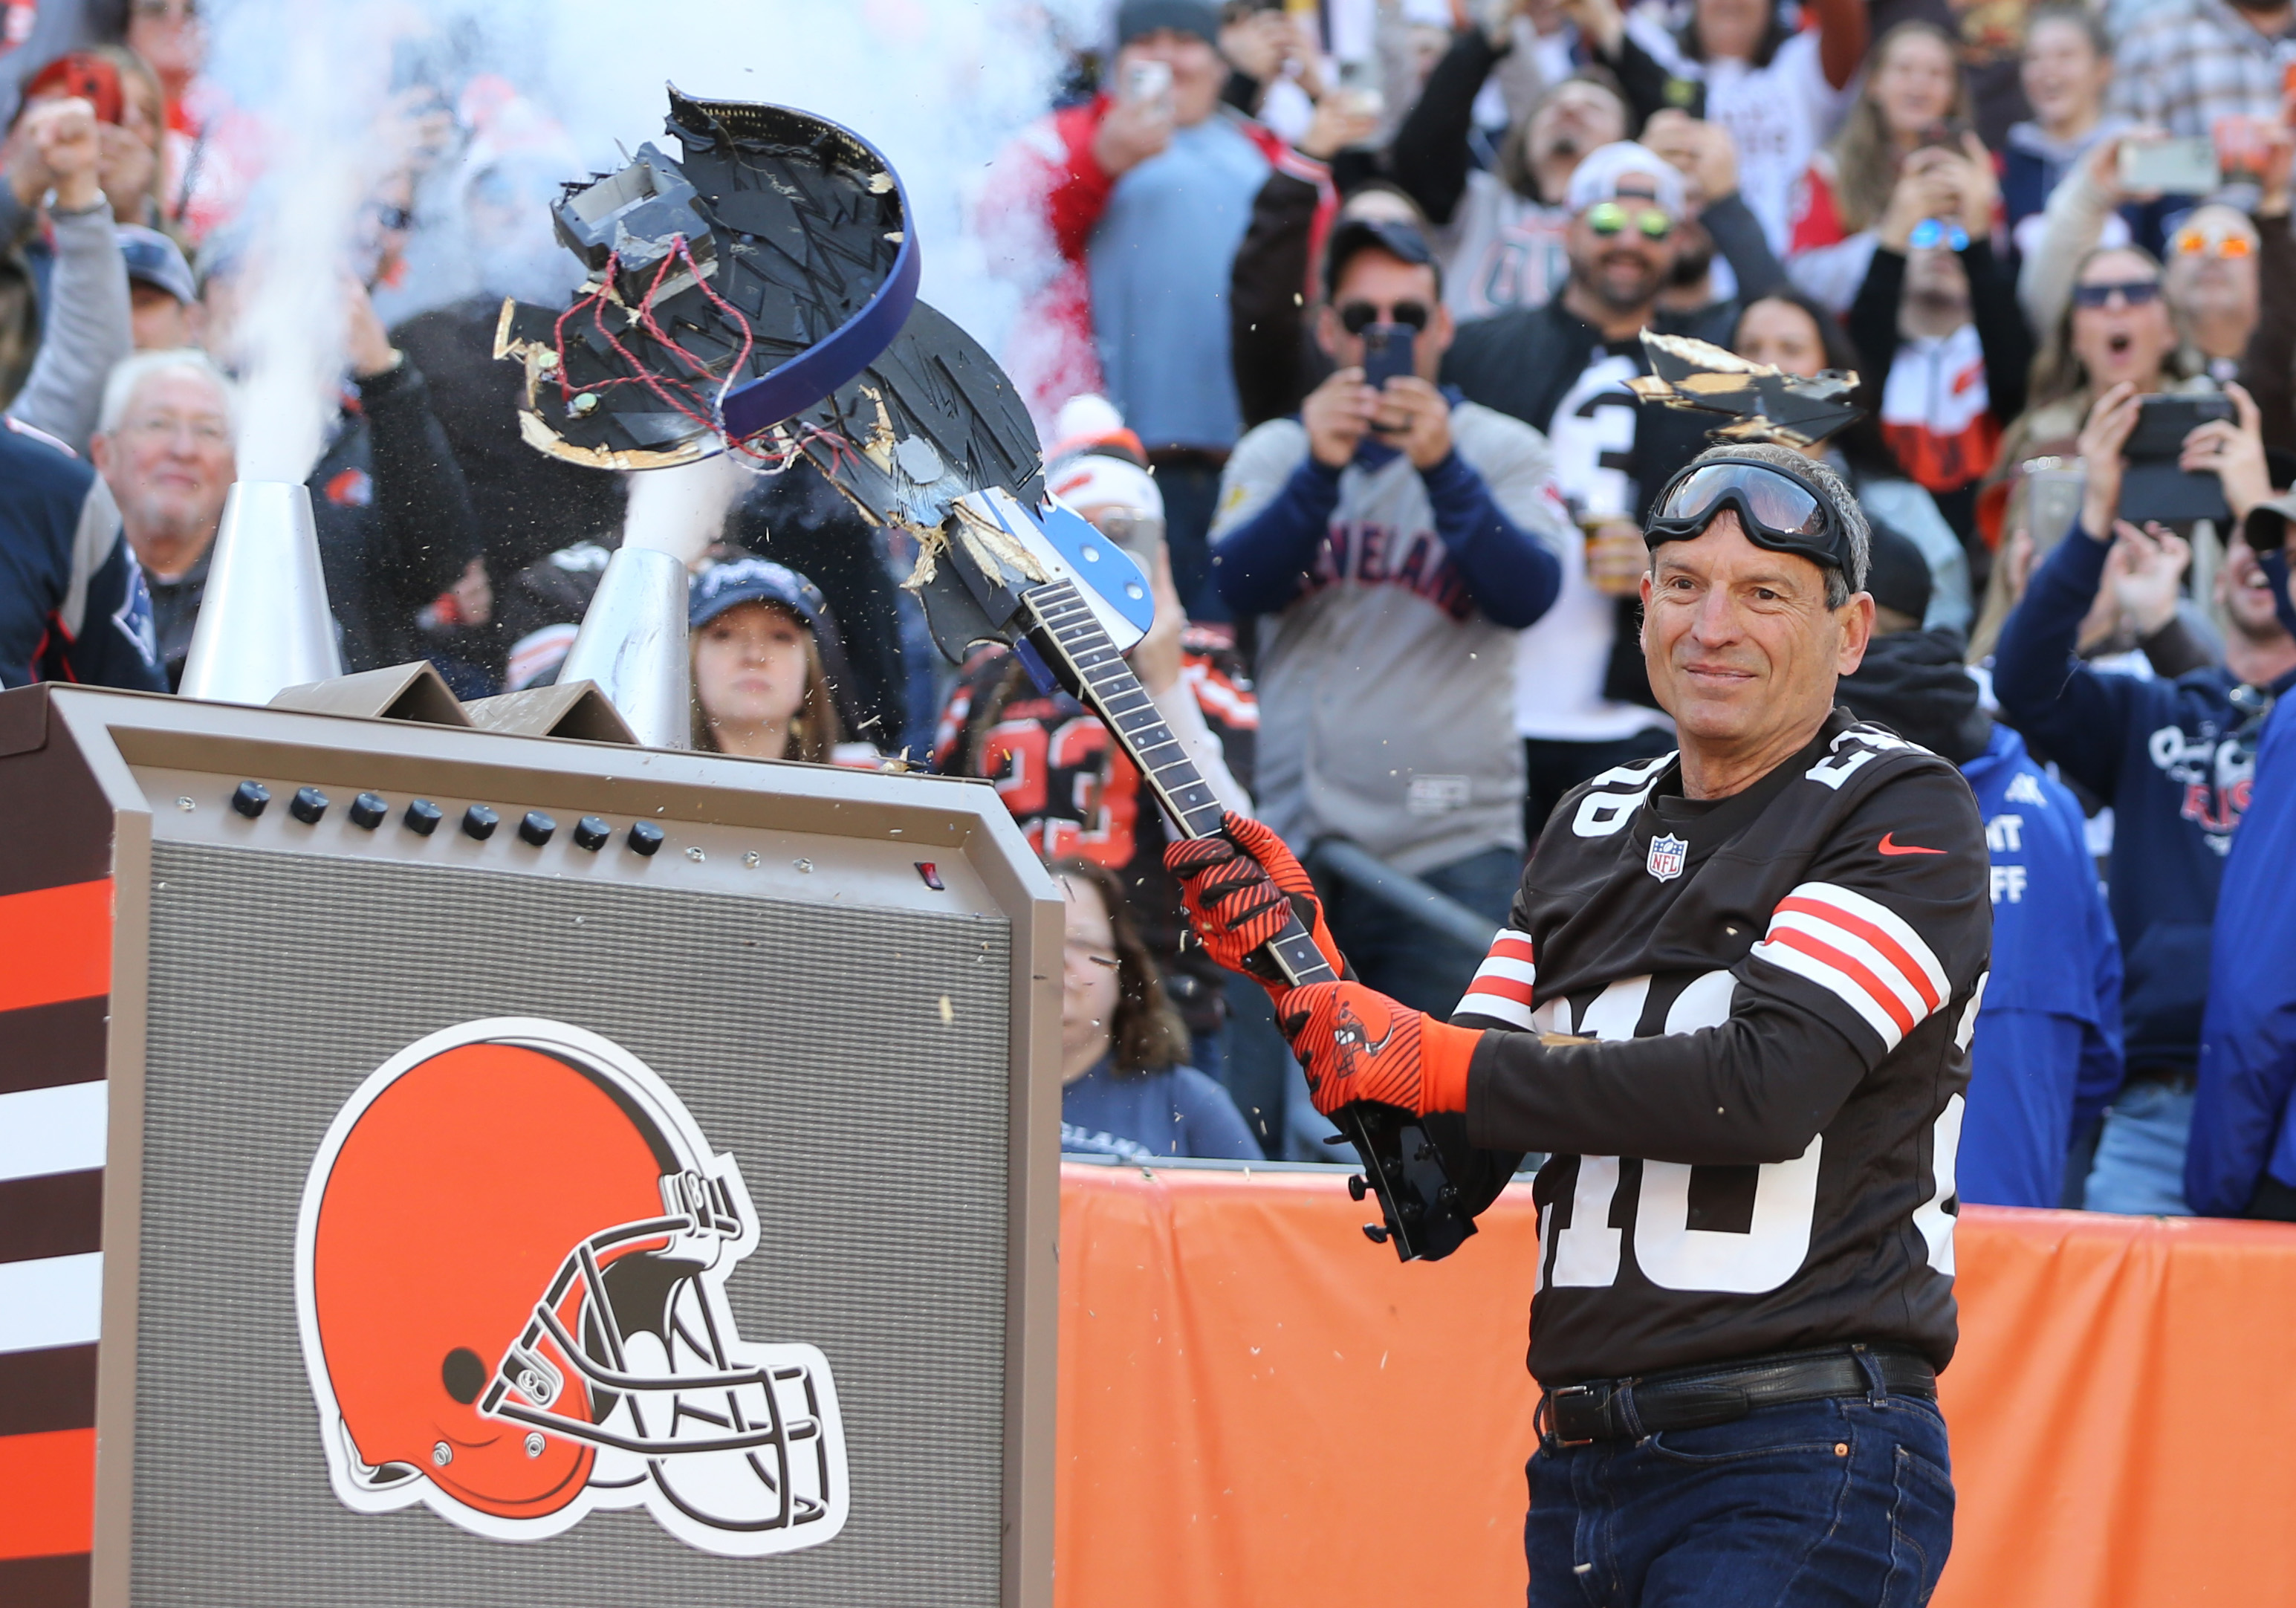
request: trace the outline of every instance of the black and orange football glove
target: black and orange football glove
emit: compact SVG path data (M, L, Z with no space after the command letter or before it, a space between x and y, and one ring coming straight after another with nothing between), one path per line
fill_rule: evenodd
M1482 1031L1451 1025L1412 1010L1357 981L1305 985L1292 989L1279 1007L1281 1024L1304 1069L1314 1107L1326 1116L1356 1101L1374 1101L1418 1112L1465 1112L1469 1064Z
M1346 976L1347 969L1309 876L1277 834L1260 822L1226 811L1218 834L1172 843L1165 849L1165 866L1178 882L1187 913L1204 950L1222 967L1259 980L1280 1005L1291 985L1261 950L1283 930L1288 917L1296 915L1336 975Z

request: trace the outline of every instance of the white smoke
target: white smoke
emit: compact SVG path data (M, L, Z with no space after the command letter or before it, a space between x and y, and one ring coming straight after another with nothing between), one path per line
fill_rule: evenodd
M387 103L432 88L464 121L465 144L422 182L406 283L377 291L387 320L476 291L553 300L574 283L575 261L551 240L546 209L559 182L618 168L644 142L664 144L665 83L702 98L774 101L816 112L850 127L883 151L903 179L923 262L923 295L997 350L1019 301L1011 264L994 274L969 215L988 163L1006 142L1046 110L1070 49L1096 40L1114 0L694 0L675 6L600 0L227 0L214 7L209 71L237 106L267 124L267 172L244 220L249 265L241 355L250 381L249 445L266 473L316 457L324 385L308 382L340 367L342 324L332 275L352 261L360 204L396 152L374 133ZM472 131L508 90L518 97L511 134ZM489 196L496 205L483 225L464 215ZM504 227L505 187L518 197Z
M229 299L237 311L225 357L242 373L238 469L242 479L295 482L307 478L322 451L344 358L344 278L362 202L379 176L369 131L388 85L376 62L376 13L351 4L314 4L306 0L240 0L217 17L209 70L240 109L266 126L268 168L223 245L235 262Z

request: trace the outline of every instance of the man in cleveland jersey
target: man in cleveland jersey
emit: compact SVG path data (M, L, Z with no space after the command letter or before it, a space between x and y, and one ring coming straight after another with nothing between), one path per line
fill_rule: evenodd
M1933 1377L1955 1348L1953 1160L1990 940L1984 827L1965 782L1948 761L1833 707L1835 680L1858 665L1872 628L1866 521L1838 477L1800 454L1763 444L1710 450L1669 484L1651 517L1643 641L1649 677L1679 729L1679 753L1614 767L1566 794L1534 850L1509 923L1449 1023L1406 1011L1352 980L1286 989L1278 1008L1322 1110L1374 1099L1463 1126L1485 1176L1456 1179L1472 1202L1493 1195L1521 1152L1545 1150L1529 1362L1544 1391L1526 1536L1533 1604L1919 1604L1933 1587L1951 1538L1952 1489ZM1259 834L1236 832L1172 852L1209 949L1242 965L1250 944L1296 911L1341 967L1298 875Z

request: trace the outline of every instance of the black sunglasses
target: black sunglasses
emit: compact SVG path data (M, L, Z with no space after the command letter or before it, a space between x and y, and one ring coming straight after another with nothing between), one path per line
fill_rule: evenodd
M1358 335L1374 324L1384 322L1404 324L1416 330L1425 330L1431 314L1426 305L1414 300L1399 301L1388 309L1365 301L1350 301L1337 308L1339 320L1348 333Z
M1794 554L1849 574L1849 543L1831 502L1805 482L1777 466L1752 459L1710 459L1683 470L1660 495L1646 534L1646 544L1652 549L1669 540L1695 538L1726 508L1734 510L1748 539L1767 549Z
M2116 282L2075 285L2072 299L2077 306L2094 309L2107 307L2112 297L2116 291L2122 296L2125 305L2131 308L2150 304L2161 296L2162 287L2158 280Z

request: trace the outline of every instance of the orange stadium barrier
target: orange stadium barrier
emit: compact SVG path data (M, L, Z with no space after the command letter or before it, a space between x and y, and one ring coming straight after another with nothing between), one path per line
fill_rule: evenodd
M1481 1218L1483 1233L1448 1262L1404 1267L1359 1233L1371 1207L1351 1203L1330 1175L1069 1165L1063 1168L1056 1589L1062 1608L1218 1608L1383 1600L1452 1604L1521 1604L1526 1578L1519 1538L1535 1394L1521 1364L1537 1238L1529 1187L1517 1185ZM2296 1227L1971 1208L1958 1228L1962 1348L1942 1382L1960 1499L1955 1550L1935 1602L1947 1608L2122 1608L2296 1602Z

